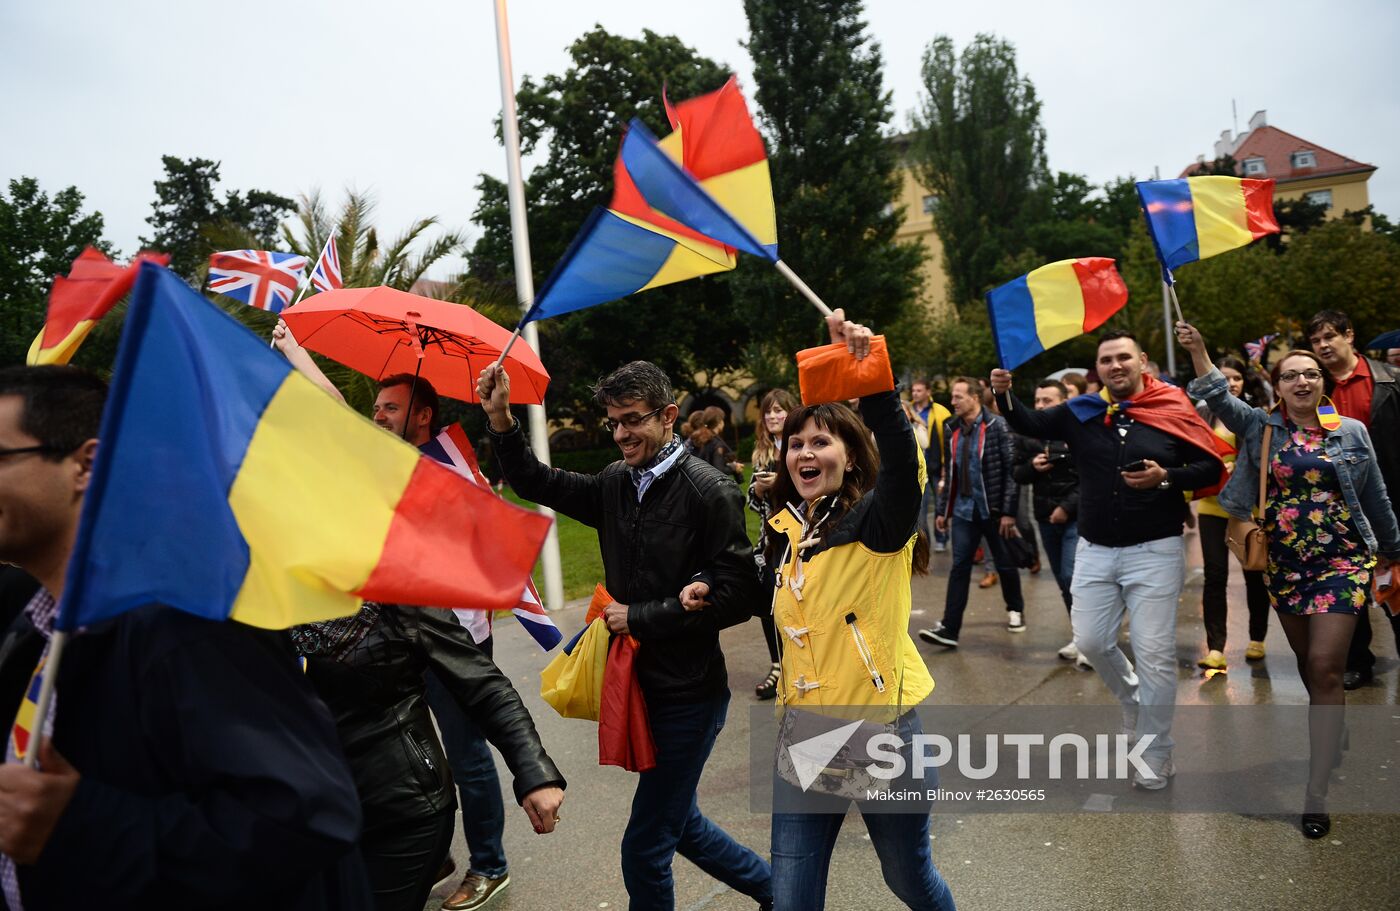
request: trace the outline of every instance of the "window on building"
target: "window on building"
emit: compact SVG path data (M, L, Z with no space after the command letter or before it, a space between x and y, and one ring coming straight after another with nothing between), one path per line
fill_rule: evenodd
M937 195L930 194L922 197L922 210L924 214L931 215L937 207L938 201Z
M1245 160L1244 165L1245 174L1250 176L1255 175L1263 175L1266 171L1265 162L1263 158L1250 158Z
M1312 151L1297 151L1292 153L1291 159L1292 167L1296 169L1315 168L1316 164L1315 153Z
M1333 204L1333 197L1331 189L1324 189L1306 193L1304 197L1309 203L1318 204L1330 209Z

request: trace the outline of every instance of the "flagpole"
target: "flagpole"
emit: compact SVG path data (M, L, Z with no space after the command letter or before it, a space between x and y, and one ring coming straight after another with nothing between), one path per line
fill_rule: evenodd
M506 155L508 193L517 298L527 310L535 296L534 291L520 156L520 144L506 5L506 0L495 0L494 7L502 104L502 132ZM537 510L552 521L541 553L545 604L547 610L557 610L563 606L562 570L557 528L552 509L540 505ZM527 408L532 448L537 459L545 465L551 465L545 408L542 403ZM526 343L538 354L540 350L537 328L533 321L523 326ZM517 335L523 327L517 325Z
M780 275L781 274L818 309L825 318L833 315L832 309L822 301L820 297L794 272L780 259L773 262Z
M55 683L67 637L66 631L57 630L53 632L44 667L40 691L36 708L36 717L32 727L24 763L27 768L37 769L41 743L46 738L45 724L53 697Z
M1176 369L1174 345L1172 340L1174 335L1173 328L1171 303L1175 301L1175 295L1170 283L1164 280L1162 291L1162 302L1164 326L1164 337L1166 353L1167 371L1169 376L1175 377ZM1178 319L1180 319L1179 305L1177 309Z

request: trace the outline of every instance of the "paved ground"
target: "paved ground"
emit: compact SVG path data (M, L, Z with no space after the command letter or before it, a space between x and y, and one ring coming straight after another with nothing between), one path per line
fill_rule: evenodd
M1250 817L1234 814L971 814L933 817L934 858L962 909L1216 909L1389 911L1400 905L1400 881L1395 856L1400 847L1400 817L1378 815L1334 815L1332 834L1319 842L1306 841L1296 828L1296 817ZM547 745L571 781L560 827L553 836L535 836L523 813L508 806L506 844L513 880L492 911L625 908L627 900L618 866L618 846L628 813L634 776L596 765L596 728L591 723L560 719L538 698L538 672L547 660L520 631L501 624L496 655L530 705ZM1023 636L1007 634L999 589L974 590L959 649L951 653L921 645L937 683L932 702L971 705L1112 703L1096 674L1077 671L1054 654L1070 637L1067 617L1048 571L1034 577L1023 574L1029 629ZM1194 663L1203 652L1199 569L1191 569L1179 613L1179 704L1303 703L1306 699L1286 641L1272 617L1265 662L1246 666L1243 585L1233 569L1228 674L1205 679ZM748 708L754 701L752 685L766 669L766 651L756 622L724 633L734 698L729 720L707 767L700 791L701 806L710 817L766 857L769 834L768 817L750 812L748 782ZM877 860L858 814L846 820L833 860L827 906L834 911L871 911L902 907L882 884ZM729 891L679 857L675 865L677 908L712 911L753 908L752 901ZM1377 682L1349 696L1354 703L1396 704L1399 672L1392 638L1383 621L1377 624ZM915 581L913 626L925 626L941 616L948 555L935 555L932 575ZM581 605L558 614L560 627L571 632L580 624ZM467 856L459 834L453 853L463 870ZM435 909L448 890L443 888L429 907Z

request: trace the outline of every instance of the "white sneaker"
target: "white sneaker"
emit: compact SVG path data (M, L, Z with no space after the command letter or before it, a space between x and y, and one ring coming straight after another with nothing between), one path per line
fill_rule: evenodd
M946 552L947 548L946 544L943 542L935 542L933 547L933 551L937 553L942 553Z
M1025 632L1026 626L1023 617L1023 613L1019 611L1008 611L1008 630L1013 633L1018 633Z
M1075 659L1075 664L1076 668L1087 671L1093 670L1093 666L1089 659L1080 652Z
M1131 687L1135 687L1139 685L1139 679L1134 670L1131 660L1124 658L1128 665L1128 672L1124 678L1125 682Z
M1069 661L1075 661L1081 657L1081 655L1074 641L1072 640L1057 651L1058 656L1062 659Z
M1132 782L1133 787L1145 790L1159 790L1165 788L1176 773L1173 760L1169 757L1165 760L1160 769L1154 770L1155 774L1153 777L1145 777L1135 773Z

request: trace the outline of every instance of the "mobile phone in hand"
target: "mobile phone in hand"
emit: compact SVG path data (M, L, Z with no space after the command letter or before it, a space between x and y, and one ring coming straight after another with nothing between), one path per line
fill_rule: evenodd
M1121 470L1125 472L1139 472L1147 470L1148 466L1144 460L1140 459L1123 466Z

